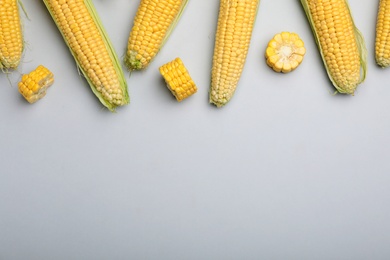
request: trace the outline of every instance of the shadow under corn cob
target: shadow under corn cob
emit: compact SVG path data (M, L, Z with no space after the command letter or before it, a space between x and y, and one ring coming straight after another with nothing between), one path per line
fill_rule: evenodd
M92 90L104 106L105 106L111 111L115 111L116 107L124 105L129 103L129 98L127 90L127 85L120 63L96 12L91 0L43 0L57 26L83 74L87 80Z
M187 4L188 0L141 0L134 20L134 24L130 33L127 50L124 60L125 65L130 71L135 70L145 69L150 63L165 43L181 16L184 9Z
M228 103L234 94L244 66L249 48L253 29L260 0L220 0L219 14L215 42L213 60L211 86L209 93L210 102L218 107L221 107Z
M379 5L377 19L376 30L375 53L376 63L380 66L384 68L390 66L390 0L380 0Z
M23 39L20 16L19 11L18 4L18 0L0 0L0 70L16 69L20 62L22 55L24 45L23 44Z
M347 0L300 0L308 19L325 66L326 70L331 81L339 93L349 94L353 95L358 85L365 80L366 72L366 59L367 53L363 37L360 32L356 27L353 20Z

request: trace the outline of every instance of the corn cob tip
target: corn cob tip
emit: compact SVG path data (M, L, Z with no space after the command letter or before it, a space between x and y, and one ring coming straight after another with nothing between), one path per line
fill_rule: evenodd
M144 69L143 64L141 60L142 59L137 58L138 55L137 54L135 51L129 51L129 53L125 56L124 61L125 65L128 69L129 71L138 70Z

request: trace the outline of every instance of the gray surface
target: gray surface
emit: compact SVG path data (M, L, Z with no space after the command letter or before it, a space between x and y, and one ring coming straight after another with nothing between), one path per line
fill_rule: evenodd
M374 34L377 0L350 1L356 24L366 37L369 52L367 81L359 87L355 97L334 96L299 1L262 0L248 60L237 92L229 105L219 110L209 105L207 98L218 6L218 1L191 0L181 21L164 48L147 71L127 76L132 102L114 115L104 110L78 73L74 62L41 1L24 1L32 21L24 20L27 47L20 71L27 72L43 63L55 73L56 81L44 99L31 106L20 97L15 84L10 86L5 75L0 75L0 164L0 259L302 259L390 259L390 188L390 70L382 70L375 66L373 56ZM297 32L306 43L307 55L297 71L285 75L276 74L265 65L263 53L268 40L276 33L284 30ZM138 1L116 0L94 0L95 4L119 54L124 52ZM181 103L176 103L165 86L156 68L178 56L182 58L199 88L199 93ZM13 84L19 79L15 72L10 78Z

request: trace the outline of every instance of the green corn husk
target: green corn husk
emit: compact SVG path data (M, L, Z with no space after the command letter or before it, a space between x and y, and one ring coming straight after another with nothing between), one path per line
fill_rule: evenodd
M116 103L109 99L104 97L102 93L98 90L98 86L95 86L92 80L88 75L87 68L84 68L79 59L77 51L72 49L66 37L65 33L56 19L54 12L51 7L53 3L58 2L58 0L43 0L44 3L57 26L60 31L76 62L79 68L89 84L93 92L104 106L108 108L113 113L117 107L128 104L130 100L127 88L127 83L124 76L119 60L117 56L110 40L104 28L93 4L90 0L82 0L87 9L89 14L94 22L99 34L103 41L106 47L107 52L113 65L122 95L121 100ZM99 87L103 89L105 87L103 84Z
M144 45L142 46L136 46L141 49L144 48L143 51L147 52L150 57L150 60L145 62L140 57L139 53L136 49L132 47L130 43L132 39L132 32L134 31L135 27L136 20L140 11L139 7L138 10L134 20L134 25L131 32L129 37L127 51L124 60L126 67L131 71L136 70L140 70L144 69L152 62L154 58L165 44L181 17L188 2L188 0L176 0L181 1L181 5L177 14L165 33L160 44L157 48L157 50L151 50L155 53L149 53L147 49L145 48L149 47ZM165 2L160 0L152 0L148 2L154 2L152 3L147 3L152 6L156 6L160 2ZM140 7L147 2L145 0L141 0L139 6ZM144 25L145 27L148 25Z
M337 79L335 75L334 76L332 72L329 65L326 60L322 45L310 11L309 4L310 0L300 0L312 30L316 43L318 47L326 70L329 78L333 85L336 89L338 93L347 94L353 95L358 85L364 81L366 77L367 69L367 50L365 44L364 38L362 34L355 25L353 19L351 11L347 0L339 0L341 5L345 4L352 22L352 29L354 33L357 49L359 53L360 70L358 80L354 81L348 81L347 79L349 75L344 73L343 78ZM344 50L340 48L340 52L347 52L350 50Z

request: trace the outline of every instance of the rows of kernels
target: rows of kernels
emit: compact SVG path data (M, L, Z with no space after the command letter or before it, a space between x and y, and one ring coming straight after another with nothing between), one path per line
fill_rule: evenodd
M20 19L18 5L18 0L0 0L0 62L0 68L2 67L6 69L15 69L18 65L21 59L23 47L23 40Z
M243 69L248 51L256 14L257 8L259 1L251 0L221 0L214 51L213 59L212 78L210 94L210 101L218 106L222 106L230 100L234 93Z
M47 88L53 84L54 80L54 75L48 69L41 65L39 65L36 69L28 74L23 75L21 80L18 84L19 91L23 96L29 103L33 103L44 97L46 93Z
M319 38L319 42L325 59L326 65L333 80L338 87L339 92L353 94L360 79L360 57L352 19L345 0L309 0L309 7L314 23L315 28Z
M178 14L183 3L183 0L141 0L128 41L127 60L133 60L141 64L139 67L128 63L129 69L142 69L146 67L158 52L165 37L174 20Z
M376 60L377 64L383 67L387 67L390 66L390 0L380 0L379 5L377 20L376 33L376 45L375 43Z
M176 59L160 67L160 73L164 78L166 82L169 89L179 102L197 92L197 88L180 58L176 58Z
M287 73L297 68L302 61L306 51L304 44L297 34L293 33L285 32L280 33L282 34L276 34L273 38L268 44L266 51L267 64L277 72L282 72Z
M83 0L48 0L49 6L54 15L59 28L63 33L66 40L79 62L80 66L86 74L102 97L109 102L115 105L122 105L126 103L123 92L120 85L119 76L116 71L112 60L97 25L88 10Z

